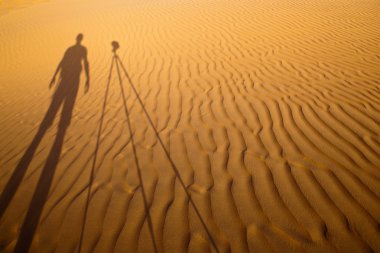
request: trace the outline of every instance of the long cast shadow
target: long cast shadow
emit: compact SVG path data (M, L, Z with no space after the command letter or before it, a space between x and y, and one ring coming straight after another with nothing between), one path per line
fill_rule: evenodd
M50 87L54 85L57 74L60 73L60 77L50 105L40 125L37 133L34 137L31 143L23 155L0 196L0 219L1 219L17 191L23 179L37 149L41 141L53 122L60 108L62 107L61 116L58 125L58 130L55 139L44 166L30 204L15 247L14 252L19 253L24 253L29 251L40 217L50 189L56 168L58 164L65 136L67 129L70 124L74 107L78 92L83 61L87 79L86 86L86 93L89 87L89 64L87 58L87 49L80 44L84 36L80 33L76 39L77 43L67 49L53 76Z
M122 95L124 108L126 115L128 128L129 130L131 141L133 153L136 167L141 188L142 195L143 197L144 207L147 219L149 229L153 245L154 251L156 253L158 252L156 241L154 235L153 224L150 213L150 206L148 202L147 197L146 191L142 177L141 169L137 154L136 145L134 140L134 136L131 124L130 118L130 114L129 110L127 106L126 98L122 81L122 79L119 66L119 57L118 57L115 52L115 56L116 66L117 72Z
M206 232L213 247L217 253L220 252L215 240L210 231L196 204L192 198L190 193L177 167L171 157L169 152L165 146L160 136L158 131L155 126L141 98L124 65L118 55L115 55L116 59L116 63L118 63L116 66L120 65L121 69L125 75L143 111L157 138L159 143L163 150L170 164L186 195L190 202L191 206L193 206L194 210ZM135 160L137 157L135 154ZM141 175L139 175L141 181ZM127 112L127 117L129 117L128 114ZM138 168L139 170L139 165ZM148 221L149 223L149 218Z
M105 93L105 98L104 96L102 111L99 123L98 133L96 145L93 158L94 157L90 176L85 209L78 249L78 253L81 253L83 244L86 222L88 214L89 206L94 178L96 162L99 148L100 144L100 138L102 131L109 90L112 74L114 63L116 66L117 74L123 101L123 105L126 116L128 128L130 135L134 160L136 167L141 188L142 195L145 212L147 219L149 231L151 238L153 246L154 253L158 252L156 240L154 234L153 224L150 213L150 206L147 199L146 189L145 188L142 177L140 164L137 156L137 152L133 133L130 118L130 113L128 108L121 75L118 55L115 53L119 46L117 42L112 42L113 50L114 55L113 55Z
M101 116L99 121L99 125L96 143L95 149L94 151L92 164L89 181L84 211L82 222L82 226L80 236L78 248L78 253L82 251L84 237L86 222L88 214L89 206L92 190L93 183L95 175L95 169L97 161L98 152L100 147L100 140L103 127L103 125L105 113L107 102L110 85L111 81L113 65L114 65L114 59L112 59L110 70L107 83L105 94L102 107L102 111Z

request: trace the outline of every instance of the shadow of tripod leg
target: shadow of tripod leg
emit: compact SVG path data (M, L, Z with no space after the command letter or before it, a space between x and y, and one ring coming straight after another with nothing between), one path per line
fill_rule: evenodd
M110 70L107 83L105 94L103 102L101 116L99 121L99 125L97 137L96 144L93 156L93 160L90 175L88 188L85 207L84 206L84 211L82 223L82 227L79 242L78 249L78 253L80 253L82 249L83 245L84 236L86 220L87 220L89 204L94 177L95 169L97 158L98 152L100 145L100 139L102 131L105 112L108 96L112 75L113 66L115 61L115 56L112 58Z
M139 162L137 155L136 144L135 146L134 136L130 120L130 116L129 111L127 105L124 89L122 82L118 61L116 61L116 67L119 79L119 82L121 90L123 101L124 108L127 120L128 128L130 133L131 139L132 148L134 157L134 160L136 167L143 198L144 206L145 211L148 224L148 226L152 241L154 249L154 252L158 252L155 238L154 234L153 225L150 213L150 206L147 199L146 189L145 188L141 172L141 170Z
M213 237L210 231L200 213L199 209L191 197L191 195L188 190L179 172L179 171L171 157L168 150L166 148L156 128L155 127L151 118L145 107L143 102L138 93L136 88L131 79L126 69L118 56L117 57L117 61L120 65L123 71L126 76L131 87L136 96L136 97L146 116L151 126L154 131L160 145L163 149L166 156L169 161L174 172L186 194L190 201L190 203L193 207L195 211L195 212L200 220L202 225L204 228L214 249L218 252L219 252L219 250Z

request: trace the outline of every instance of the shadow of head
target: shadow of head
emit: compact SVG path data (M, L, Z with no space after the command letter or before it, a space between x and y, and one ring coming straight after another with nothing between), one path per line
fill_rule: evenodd
M79 33L76 38L77 44L80 44L82 42L83 38L83 34L81 33Z

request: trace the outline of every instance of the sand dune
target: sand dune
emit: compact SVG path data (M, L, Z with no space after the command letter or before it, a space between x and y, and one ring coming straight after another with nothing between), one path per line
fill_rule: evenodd
M375 0L265 0L249 1L173 0L145 1L56 0L52 1L1 1L0 9L0 252L380 252L380 14L380 4ZM71 114L67 111L47 112L54 104L54 89L49 89L49 83L66 49L73 45L78 32L84 34L83 45L87 48L90 71L90 92L85 93L85 74L82 70L79 91ZM118 64L113 60L110 43L113 39L120 43ZM55 117L50 127L47 115ZM123 80L120 87L118 71Z

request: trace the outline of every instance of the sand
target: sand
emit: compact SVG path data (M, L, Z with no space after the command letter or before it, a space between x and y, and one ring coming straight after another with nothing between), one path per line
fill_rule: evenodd
M0 1L0 252L7 252L335 252L380 252L380 3L376 0L158 0L128 1L73 0L31 1ZM67 48L74 46L77 33L83 33L82 46L86 47L90 79L89 91L85 92L86 75L83 68L80 80L72 76L60 82L58 74L54 87L49 89L49 83ZM60 96L58 87L72 87L72 83L79 84L79 91ZM113 58L111 44L114 39L120 43L117 61ZM68 105L61 111L57 111L62 104ZM118 72L123 79L120 87Z

